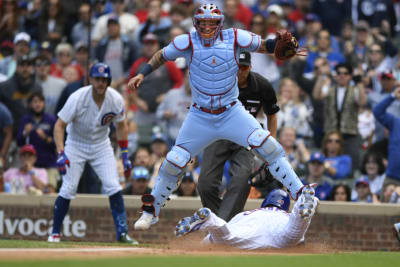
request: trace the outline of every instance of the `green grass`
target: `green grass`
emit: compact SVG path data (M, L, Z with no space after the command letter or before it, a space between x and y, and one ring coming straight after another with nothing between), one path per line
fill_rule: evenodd
M133 267L135 266L148 267L154 266L159 267L237 267L256 267L260 266L283 267L379 267L393 267L400 266L400 252L358 252L304 255L293 254L289 255L276 255L266 254L248 255L250 254L221 256L204 255L197 256L187 255L174 255L170 256L149 254L148 256L142 254L137 256L132 251L132 256L125 256L117 258L85 259L29 260L18 260L6 261L0 260L0 267ZM0 239L0 250L3 248L63 248L99 246L128 246L123 244L115 243L71 242L64 242L57 244L40 241L10 240ZM168 246L162 245L150 245L146 244L139 247L165 248Z
M149 267L153 266L162 267L213 267L211 266L226 267L246 266L253 267L263 266L286 267L355 267L393 267L398 266L400 259L399 253L381 252L374 252L370 253L349 253L322 255L300 256L273 256L269 255L261 256L192 256L158 256L150 255L146 257L118 258L112 259L90 260L73 260L41 261L7 262L0 262L0 266L15 267L77 267L85 267L89 266L102 267L127 267L138 266Z

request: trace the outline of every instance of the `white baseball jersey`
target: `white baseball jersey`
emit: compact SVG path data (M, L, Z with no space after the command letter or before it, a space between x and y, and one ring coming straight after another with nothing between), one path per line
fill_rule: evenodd
M266 207L244 212L238 214L227 223L212 212L209 219L199 229L208 231L209 235L205 238L205 242L210 242L214 243L230 245L243 249L282 248L296 245L304 240L304 236L311 222L311 217L306 219L301 218L297 209L296 204L292 212L288 213L275 207Z
M124 120L125 114L124 101L122 97L115 89L108 87L106 91L105 98L100 109L95 102L92 95L92 85L81 88L72 94L68 99L62 110L58 113L58 117L67 124L67 132L68 134L64 151L70 162L70 167L67 166L67 173L63 177L63 183L59 194L66 199L72 199L75 195L84 166L87 161L90 164L102 182L103 190L107 195L112 195L121 190L115 159L109 138L109 127L111 122L120 122Z

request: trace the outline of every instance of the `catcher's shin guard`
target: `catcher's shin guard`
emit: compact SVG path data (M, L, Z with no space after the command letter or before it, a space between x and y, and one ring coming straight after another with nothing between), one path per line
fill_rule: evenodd
M178 184L179 178L183 175L187 165L190 160L190 154L184 149L178 146L174 146L171 151L167 155L166 159L162 164L159 171L156 183L151 193L154 197L154 201L153 205L155 210L154 211L154 216L158 216L161 208L174 190L175 190Z
M269 165L268 168L271 174L289 190L293 199L297 201L297 196L303 185L285 156L285 153L282 147L273 137L268 134L268 132L261 129L256 129L249 137L249 144L262 157L266 160Z

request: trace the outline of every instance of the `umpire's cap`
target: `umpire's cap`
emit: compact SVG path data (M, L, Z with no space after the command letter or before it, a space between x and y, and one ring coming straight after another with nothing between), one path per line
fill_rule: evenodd
M276 189L272 191L271 191L266 198L262 203L261 208L263 208L269 206L274 206L283 210L287 211L289 210L290 202L290 198L289 194L285 191L281 189Z
M110 81L111 79L111 72L110 68L107 64L103 63L95 63L90 70L90 77L99 77L108 78Z

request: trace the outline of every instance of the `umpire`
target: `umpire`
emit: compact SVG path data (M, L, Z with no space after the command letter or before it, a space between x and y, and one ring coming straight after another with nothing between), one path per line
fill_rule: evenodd
M198 182L198 191L200 195L203 206L209 208L221 218L227 221L243 210L245 204L250 190L250 186L247 181L253 171L254 161L254 154L245 148L227 140L219 140L208 146L204 151L200 174ZM247 110L255 117L262 107L268 119L268 129L273 137L276 137L277 125L277 120L276 113L280 110L275 93L269 81L264 78L260 75L251 71L251 55L247 52L242 52L239 56L239 68L238 75L239 99ZM221 184L225 162L230 159L230 165L229 172L231 178L224 196L222 200L219 196L219 188Z

